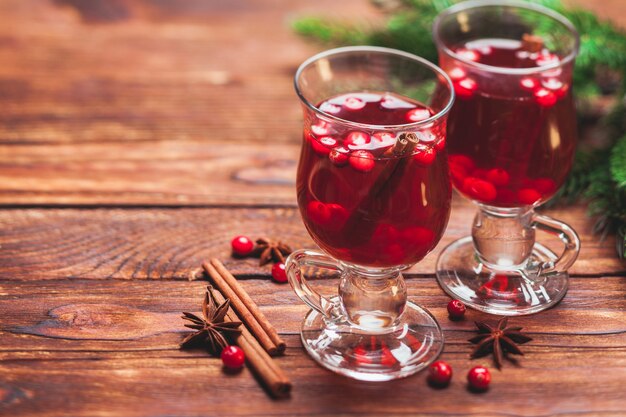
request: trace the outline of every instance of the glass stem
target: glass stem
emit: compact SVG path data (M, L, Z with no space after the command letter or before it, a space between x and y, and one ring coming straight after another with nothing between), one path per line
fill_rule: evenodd
M472 229L472 237L477 256L483 264L494 270L509 270L522 268L531 255L535 241L535 229L533 225L533 209L528 207L518 208L502 208L480 205L480 209L475 216Z
M405 283L401 273L397 270L385 271L367 272L351 268L347 268L344 272L339 287L339 294L347 317L351 323L365 330L373 332L383 332L397 323L405 308L407 300L407 292Z

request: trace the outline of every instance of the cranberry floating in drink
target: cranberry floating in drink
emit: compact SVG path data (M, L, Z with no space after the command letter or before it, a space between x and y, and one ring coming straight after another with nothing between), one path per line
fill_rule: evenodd
M578 48L578 36L570 22L548 9L523 2L498 2L482 1L461 3L443 12L435 21L434 36L438 47L440 65L452 78L457 98L449 117L447 142L450 173L455 190L478 204L479 212L474 221L471 237L460 239L444 249L438 261L437 275L442 288L452 296L475 308L495 314L514 315L538 312L556 304L566 294L568 278L567 270L577 258L580 243L574 231L567 225L534 212L533 208L549 200L563 184L571 168L576 144L576 120L571 86L573 64ZM565 251L559 257L534 240L536 228L560 237L565 244ZM497 277L506 277L508 285L497 290L484 290Z
M325 367L353 378L372 381L393 379L409 375L426 367L438 357L443 345L443 335L435 319L424 309L407 300L406 288L400 271L418 262L435 247L444 232L450 212L451 188L445 144L445 122L453 100L452 83L441 70L424 60L409 54L384 48L357 47L331 50L310 59L300 67L296 76L296 89L302 101L304 113L303 141L297 176L297 199L304 224L313 239L325 253L303 250L294 252L287 260L287 276L296 293L311 308L302 325L303 344L311 356ZM340 275L339 295L328 299L316 293L308 284L304 275L311 267L331 270Z

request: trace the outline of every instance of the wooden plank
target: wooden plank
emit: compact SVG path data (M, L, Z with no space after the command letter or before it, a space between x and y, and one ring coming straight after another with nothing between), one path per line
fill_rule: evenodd
M175 141L124 143L49 144L45 145L19 144L0 146L0 204L59 205L94 204L119 205L171 205L182 206L205 205L295 205L295 181L299 144L278 144L273 147L266 144L249 143L244 146L238 141L221 142L216 140L211 142L193 141Z
M50 278L68 277L98 279L108 278L129 279L191 279L200 269L201 262L213 256L223 260L231 271L240 276L269 276L270 267L259 268L257 259L231 259L230 254L230 240L239 233L253 237L267 236L284 240L296 248L315 248L304 227L296 208L228 208L145 209L0 209L0 279L27 280L39 277ZM582 276L621 274L626 273L626 264L617 260L611 239L601 243L591 232L591 222L585 217L583 207L550 210L546 213L570 223L581 236L582 250L578 260L571 269L570 274ZM440 244L421 262L410 269L409 273L433 275L437 256L446 244L469 233L475 207L457 198L454 205L448 227ZM542 236L540 241L552 243L555 250L560 250L560 244L554 244L553 239Z
M110 415L321 415L453 415L471 413L482 416L579 415L619 415L626 412L623 396L623 376L626 371L626 288L623 276L591 279L573 278L571 291L560 305L541 314L511 320L524 327L535 340L524 347L526 355L516 366L507 363L501 373L494 370L491 391L478 395L465 390L464 373L476 363L489 364L489 359L469 360L470 344L465 340L473 334L471 320L488 318L484 313L470 311L466 320L454 323L445 317L446 298L431 279L417 278L408 281L411 298L429 308L444 327L447 341L443 357L455 370L454 382L447 389L435 390L426 384L424 374L384 384L361 383L337 376L318 367L305 354L295 333L306 310L287 286L258 280L247 280L243 284L288 341L287 355L276 360L288 371L294 385L292 398L274 403L258 387L247 370L238 375L224 375L218 360L209 358L202 351L181 351L176 348L183 335L180 311L197 309L203 290L203 282L98 281L76 280L17 282L0 282L0 313L4 318L0 327L0 356L3 378L0 388L0 408L13 416ZM328 280L319 283L322 292L329 292L336 283ZM596 290L600 284L603 288L601 295Z

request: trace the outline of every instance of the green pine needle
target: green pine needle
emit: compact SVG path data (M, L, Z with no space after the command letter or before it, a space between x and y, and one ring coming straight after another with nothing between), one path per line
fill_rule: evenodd
M615 145L612 149L610 159L610 167L612 178L616 184L618 189L626 189L626 136L620 139Z

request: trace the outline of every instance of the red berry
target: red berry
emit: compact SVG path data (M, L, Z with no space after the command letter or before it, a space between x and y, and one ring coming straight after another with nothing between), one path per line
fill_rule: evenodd
M455 320L461 319L463 318L466 311L466 307L461 301L457 300L452 300L448 303L447 308L447 310L449 314L450 318L454 319Z
M557 78L552 77L546 79L542 81L542 86L549 90L553 92L558 99L564 97L568 90L569 86L561 81Z
M375 164L374 156L370 152L363 150L356 150L349 158L349 162L352 167L358 171L367 172L371 171L374 168Z
M477 89L477 83L473 79L469 78L465 78L454 83L455 91L458 96L463 99L468 99L472 97Z
M525 188L518 191L518 199L520 203L527 205L532 205L541 199L541 194L537 190L530 188Z
M454 155L450 155L449 158L449 164L452 165L459 165L464 167L469 172L473 171L475 168L475 164L473 160L469 157L465 155L461 154L456 154Z
M222 350L221 357L224 366L230 369L240 369L244 365L245 359L245 354L242 349L237 346L230 345L226 347Z
M355 149L362 148L366 145L370 143L371 139L367 133L360 131L352 131L345 136L344 142L344 146L346 146L350 149Z
M312 146L316 153L322 156L328 155L333 147L337 145L337 140L332 137L328 136L324 136L317 139L312 139L311 142Z
M436 361L429 366L429 381L436 385L443 386L448 385L452 377L452 370L451 366L447 363L443 361Z
M539 85L539 83L537 79L529 77L525 77L520 80L520 83L523 88L527 90L532 91L536 89Z
M241 256L246 256L250 254L253 250L254 244L251 239L245 236L236 236L231 242L232 251L234 255Z
M430 111L428 109L422 108L415 108L410 110L406 113L405 117L407 121L412 123L417 122L428 119L431 115Z
M271 271L273 280L279 283L284 283L288 281L285 269L285 264L281 262L282 263L276 263L272 266L272 270Z
M327 228L334 231L338 231L342 229L349 218L350 214L344 207L338 204L334 203L327 203L326 207L329 213L329 217L328 222L326 225Z
M448 74L453 81L456 81L465 78L466 74L466 73L462 68L458 67L453 67L448 73Z
M475 50L461 49L457 49L456 54L467 60L474 61L478 61L480 57L478 53L479 52L473 51Z
M307 203L306 214L308 219L314 223L323 226L327 225L330 222L331 214L330 210L325 203L318 201L314 200Z
M444 150L445 148L446 141L446 137L443 135L442 135L439 140L435 142L435 150L439 151L440 152Z
M541 106L546 107L550 107L557 103L557 97L555 93L545 88L540 88L534 92L535 99Z
M546 53L548 54L543 54L536 59L536 64L539 66L544 66L559 62L560 60L558 56L554 54L550 53Z
M432 164L436 157L436 152L434 148L427 146L422 146L418 145L416 148L415 153L413 157L415 161L423 165L428 165Z
M315 135L319 136L328 135L330 132L330 126L327 122L321 121L320 122L311 126L311 130Z
M382 246L388 246L399 239L399 233L397 229L392 225L384 223L380 223L376 228L373 233L371 238L371 242L373 242L377 245Z
M486 179L490 182L497 186L505 186L510 182L510 177L507 171L501 168L496 168L489 170L486 174Z
M406 246L409 245L418 245L424 247L428 247L433 244L433 242L435 239L435 235L433 231L427 228L422 227L418 226L413 226L400 231L400 235L401 243Z
M473 199L478 200L482 202L488 202L493 200L496 198L497 194L496 188L490 182L474 177L468 177L464 179L463 187L463 191Z
M334 148L330 151L329 158L332 163L337 166L342 166L347 164L349 156L349 150L343 146L339 146Z
M470 370L467 376L468 382L472 389L482 391L488 389L491 379L488 369L482 366L476 366Z
M390 147L395 144L396 140L395 135L391 133L387 132L377 132L372 135L373 142L369 144L369 149L377 149Z
M347 109L352 111L359 110L365 107L366 103L366 102L359 98L358 97L350 96L345 99L344 106Z
M320 105L319 109L324 112L327 113L332 114L336 114L340 112L342 108L336 105L335 105L328 102L325 102Z
M548 178L536 178L532 183L534 187L532 187L536 189L543 195L549 195L556 191L556 184L552 179Z

